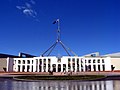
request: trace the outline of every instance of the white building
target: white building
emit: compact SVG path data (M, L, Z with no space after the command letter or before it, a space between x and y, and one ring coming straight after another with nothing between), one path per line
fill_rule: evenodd
M60 58L53 56L44 57L40 56L41 57L25 58L8 58L7 61L7 69L8 67L7 71L24 72L47 72L51 71L56 72L70 72L68 71L77 72L94 71L111 71L111 58L108 56L91 56L88 55L84 56L80 56L82 57L74 56L64 56Z

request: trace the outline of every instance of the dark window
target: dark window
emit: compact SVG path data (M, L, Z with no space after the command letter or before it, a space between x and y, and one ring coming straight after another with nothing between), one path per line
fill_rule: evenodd
M25 60L23 60L23 64L25 64Z
M98 63L100 63L100 59L98 59Z
M91 63L91 60L88 60L88 63Z
M30 64L30 60L27 60L27 64Z
M98 71L100 71L100 65L98 65Z
M95 72L96 70L96 65L93 65L93 68Z
M104 72L105 70L105 65L102 65L103 69Z
M102 59L102 63L105 63L104 60L105 59Z

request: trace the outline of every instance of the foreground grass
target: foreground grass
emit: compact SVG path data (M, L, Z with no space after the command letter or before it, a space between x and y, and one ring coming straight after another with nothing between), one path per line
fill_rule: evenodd
M15 78L15 79L20 80L96 80L105 78L105 76L101 75L84 75L70 76L36 76L33 75L29 76L20 76Z

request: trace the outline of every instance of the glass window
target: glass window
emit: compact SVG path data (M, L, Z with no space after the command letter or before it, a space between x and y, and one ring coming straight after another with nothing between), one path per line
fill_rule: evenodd
M93 63L95 63L95 59L94 58Z
M91 60L88 60L88 63L91 63Z
M104 59L102 59L102 63L105 63Z
M98 59L98 63L100 63L100 59Z
M21 64L21 62L22 61L18 60L18 64Z
M27 60L27 64L30 64L30 60Z
M51 60L52 59L48 59L48 63L50 64Z
M68 58L68 62L69 64L71 59L69 58Z
M77 64L79 64L79 57L77 60Z
M61 62L61 58L58 58L57 62Z
M46 59L44 59L44 63L46 63Z
M25 60L23 60L23 64L25 64Z
M73 58L72 61L75 62L75 58Z

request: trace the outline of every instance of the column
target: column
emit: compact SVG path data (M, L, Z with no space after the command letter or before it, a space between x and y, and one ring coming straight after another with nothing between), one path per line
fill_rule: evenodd
M48 72L48 59L46 59L46 72Z
M77 70L77 58L75 58L75 73Z
M96 71L98 71L98 62L96 65Z
M81 59L79 59L79 70L81 73Z
M24 72L27 72L27 60L25 60L25 68Z
M58 64L56 64L56 72L58 72Z
M36 70L36 64L37 66L36 61L35 59L33 62L33 72L37 71Z
M37 63L38 61L37 66L37 72L39 72L39 68L40 62L38 58L37 61L38 59Z
M95 71L93 69L93 60L91 58L91 64L90 62L91 66L91 71Z
M44 67L44 64L43 59L41 59L42 61L41 71L44 72L44 69L43 71Z
M100 61L100 70L103 71L102 62L102 58Z
M83 60L83 71L85 71L85 60Z
M63 64L61 64L61 72L63 72Z
M73 71L73 68L72 57L70 63L71 67L71 71Z
M68 62L66 65L66 72L68 72Z

